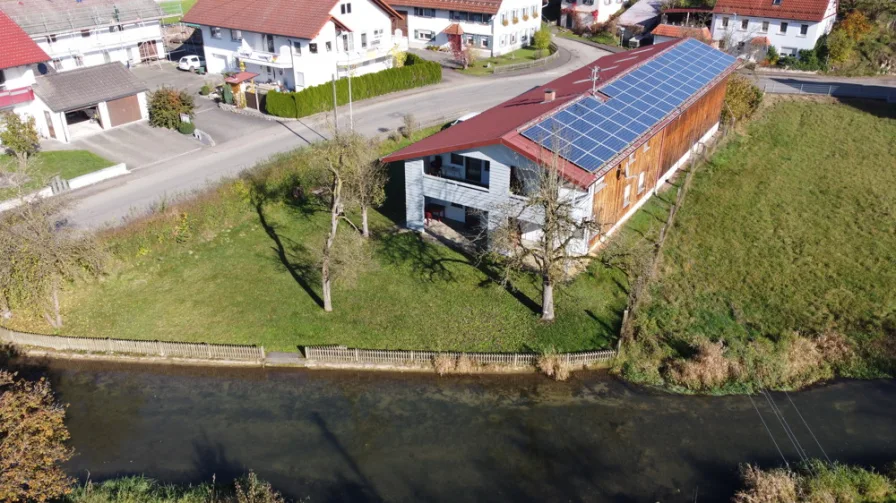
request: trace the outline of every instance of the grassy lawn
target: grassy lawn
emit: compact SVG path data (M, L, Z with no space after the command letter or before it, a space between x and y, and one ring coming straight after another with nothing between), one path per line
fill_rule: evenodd
M40 152L33 156L31 162L34 170L34 174L26 186L27 191L36 190L45 186L47 181L54 176L59 176L64 179L70 179L88 173L111 166L113 163L91 152L82 150L72 150L70 151L54 151ZM16 159L11 156L2 156L0 160L0 170L15 168ZM9 189L0 189L0 201L14 196L15 192Z
M537 50L530 47L526 47L500 56L481 59L477 60L465 70L458 70L462 73L470 75L491 75L493 72L493 67L517 64L536 60Z
M172 1L160 2L159 5L166 14L177 13L179 8L182 15L176 15L162 19L163 24L172 24L180 21L181 17L187 13L198 0L181 0L179 1Z
M564 38L575 40L588 40L597 43L613 46L620 46L618 37L610 33L602 32L593 35L589 37L581 36L567 30L558 30L557 35Z
M652 290L652 298L638 317L639 336L624 370L631 379L656 383L676 381L675 366L686 379L708 379L706 388L725 387L706 367L687 367L698 349L704 365L715 367L728 381L789 387L838 374L861 376L892 372L896 348L896 175L896 108L879 102L821 103L783 100L767 108L744 136L721 150L697 176L664 251L663 266ZM732 365L713 358L713 352L700 350L707 341L724 341L724 356Z
M626 301L626 275L618 265L606 266L598 261L558 293L556 322L547 326L537 320L540 298L535 279L527 276L508 289L493 280L495 271L471 258L409 232L403 232L383 213L374 211L371 221L375 235L356 274L344 275L334 284L334 313L324 313L319 304L318 262L329 215L324 207L292 204L288 198L292 185L282 184L298 153L268 162L269 174L265 179L267 198L256 208L245 180L226 184L202 196L105 236L116 260L101 280L73 284L63 295L65 326L60 333L82 336L260 344L269 350L293 350L297 345L342 344L355 347L487 351L543 350L552 347L561 351L612 347L619 331L621 311ZM663 219L652 216L647 209L621 235L637 240ZM49 327L37 317L21 316L12 319L13 328L47 333ZM411 140L384 144L385 153ZM439 129L420 130L415 139ZM397 176L404 167L392 167Z

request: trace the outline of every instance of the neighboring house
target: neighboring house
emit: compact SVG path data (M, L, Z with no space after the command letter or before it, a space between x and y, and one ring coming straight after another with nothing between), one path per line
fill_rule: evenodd
M699 27L691 26L678 25L660 24L651 32L654 38L654 43L660 43L683 38L694 38L703 42L710 44L712 43L712 38L710 30L704 26Z
M258 74L260 82L274 84L290 89L298 90L330 81L334 75L338 78L375 72L392 67L395 53L408 49L406 39L392 30L393 20L400 20L401 16L382 0L269 0L262 2L251 0L199 0L184 17L184 22L200 26L202 33L206 63L209 72L216 73L243 71Z
M0 74L0 112L15 112L21 115L25 115L32 105L34 99L33 86L35 82L35 73L37 65L47 62L50 58L31 38L8 17L0 12Z
M542 0L388 0L405 20L396 22L395 28L407 34L410 46L416 48L437 47L450 49L449 35L460 34L465 46L472 46L482 54L493 56L504 54L529 45L534 34L541 27Z
M165 58L160 21L166 15L154 0L71 0L61 1L39 0L0 0L0 9L14 21L49 55L55 70L62 71L114 62L130 65Z
M611 16L623 8L624 0L562 0L561 5L561 15L559 21L560 26L571 29L579 27L584 28L588 28L596 24L602 24L607 22Z
M524 201L541 167L537 164L552 149L559 149L561 173L569 181L564 196L574 198L577 219L593 219L601 225L602 233L576 238L571 246L582 253L595 247L636 211L689 157L690 153L716 133L729 74L735 70L735 59L694 39L683 39L607 56L569 74L490 109L477 116L387 156L384 161L404 161L406 226L422 232L430 215L461 226L496 228L507 217L507 210ZM534 240L540 231L537 216L522 223L522 240Z
M623 41L624 45L633 45L637 47L640 43L641 38L645 36L659 23L661 14L662 0L639 0L623 13L618 19L618 26L623 27ZM632 39L636 40L634 44L631 43Z
M713 39L719 42L721 48L732 53L747 55L751 57L762 56L762 50L769 45L774 46L781 55L798 55L799 50L812 50L822 36L830 33L836 18L837 0L718 0L713 10L712 31Z

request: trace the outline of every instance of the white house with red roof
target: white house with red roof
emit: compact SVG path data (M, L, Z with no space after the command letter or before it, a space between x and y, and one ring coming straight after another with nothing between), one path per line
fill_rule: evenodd
M218 73L240 70L257 74L256 82L275 84L291 90L297 90L329 82L334 74L338 78L375 72L392 67L395 52L407 50L407 39L400 33L393 33L392 23L402 17L382 0L269 0L262 2L251 0L199 0L184 18L184 22L199 26L202 32L206 64L209 72Z
M396 28L407 34L410 46L416 48L436 47L450 49L449 35L459 35L464 46L471 46L484 56L495 56L511 52L531 44L535 32L541 27L542 0L389 0L390 4L405 20L396 22Z
M572 246L582 252L592 249L624 223L701 145L709 141L717 130L729 74L736 69L736 59L689 37L603 57L578 70L502 103L468 120L411 145L384 158L386 162L404 161L406 226L422 232L431 220L438 219L455 226L495 228L506 218L508 209L524 201L544 166L543 159L558 154L560 172L568 182L563 194L574 199L578 219L592 219L600 224L602 232L574 239ZM521 224L522 240L533 239L541 232L537 216Z
M718 41L723 49L733 53L746 54L755 54L765 47L774 46L780 54L797 56L800 50L812 50L822 36L830 33L835 22L837 10L837 0L718 0L713 10L712 29L713 40Z
M562 0L561 5L561 16L559 20L559 25L571 29L578 27L590 27L605 23L616 13L622 9L624 5L624 0Z
M49 56L17 25L10 18L0 11L0 73L0 113L10 111L22 114L27 112L34 98L33 86L36 75L35 71L37 66L50 60Z

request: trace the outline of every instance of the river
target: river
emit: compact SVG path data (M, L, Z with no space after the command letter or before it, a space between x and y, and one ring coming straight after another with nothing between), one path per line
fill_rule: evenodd
M77 454L67 466L71 474L94 480L135 473L177 483L232 479L251 468L290 498L310 497L310 501L718 501L728 499L738 485L737 463L784 464L769 431L789 462L798 460L797 452L765 398L676 396L627 384L601 373L578 373L567 383L555 383L539 375L444 377L411 374L282 369L233 369L127 365L108 363L55 361L43 365L61 399L69 404L67 422ZM849 462L880 466L896 458L896 380L837 382L773 398L808 455ZM796 411L804 417L818 441L814 440Z

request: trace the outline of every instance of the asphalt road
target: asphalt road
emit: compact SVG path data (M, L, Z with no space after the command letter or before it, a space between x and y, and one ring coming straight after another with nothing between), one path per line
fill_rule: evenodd
M233 176L275 154L285 152L325 138L332 127L332 114L291 122L261 121L253 118L247 132L238 129L244 121L216 108L202 107L197 114L196 123L202 129L205 122L211 129L225 120L232 124L230 134L218 133L216 146L202 149L97 185L72 194L74 204L68 215L69 223L81 228L93 228L120 223L126 217L140 214L161 201L174 198ZM444 81L438 85L356 103L351 112L355 130L369 136L381 135L400 126L404 115L411 112L420 124L432 124L453 119L471 111L481 111L584 65L606 54L599 49L558 38L556 43L568 50L572 56L567 63L553 70L514 77L491 78L485 77L470 77L446 71ZM339 107L339 127L349 127L349 107Z

